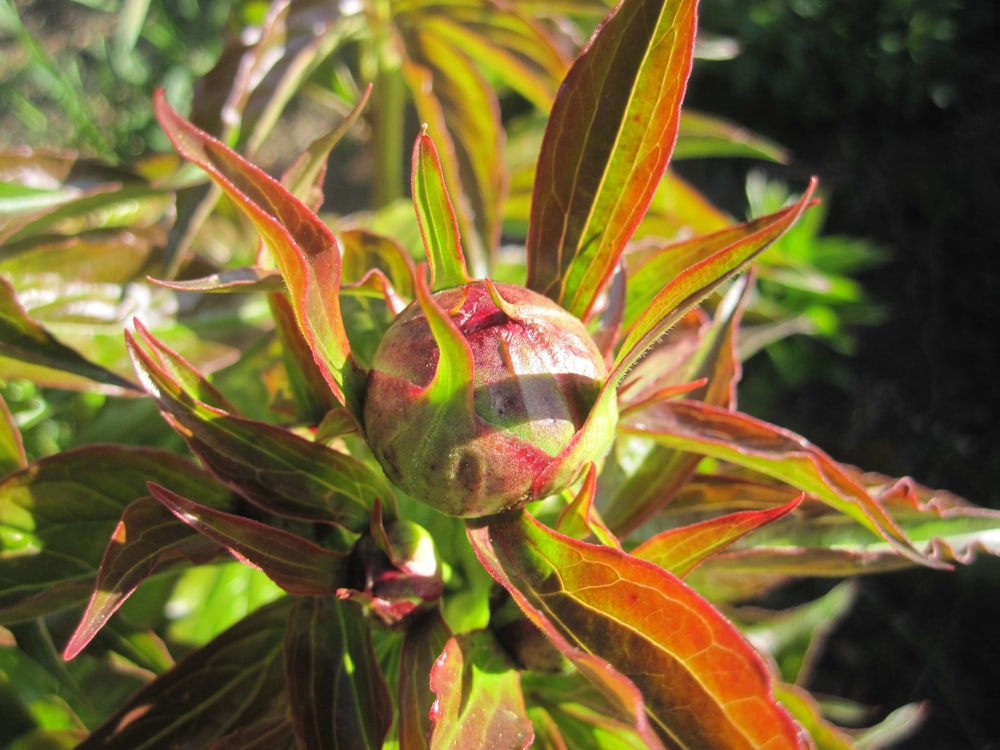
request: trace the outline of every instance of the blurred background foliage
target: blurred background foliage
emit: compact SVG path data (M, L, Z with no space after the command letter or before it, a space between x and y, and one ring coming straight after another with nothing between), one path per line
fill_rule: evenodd
M696 63L687 102L759 132L789 150L788 164L756 165L747 179L747 161L690 158L675 163L676 170L734 216L771 211L812 174L821 175L826 201L782 240L772 262L759 271L763 303L748 321L748 350L767 351L746 361L742 408L808 436L839 459L894 475L912 473L926 485L947 487L981 504L1000 508L1000 396L993 363L1000 315L993 297L1000 286L1000 181L1000 143L996 138L1000 92L1000 5L977 0L701 0L701 18L716 54ZM251 0L0 0L0 149L24 145L73 150L115 166L167 148L151 111L151 91L164 85L173 101L191 101L196 81L216 65L225 39L261 19L268 4ZM993 630L1000 606L982 593L1000 581L998 560L986 558L954 574L906 573L861 581L852 614L839 620L831 647L813 667L823 688L866 704L894 706L930 698L934 707L913 748L1000 748L1000 719L989 703L1000 653ZM121 405L109 425L102 395L44 391L22 380L4 383L4 394L25 435L29 454L37 457L114 430L151 445L174 439L145 399ZM777 307L803 335L770 342L767 306ZM798 266L822 270L814 284L781 284L782 272ZM350 153L345 175L364 168L364 160ZM335 94L341 74L333 67L323 72ZM523 102L507 96L503 109L517 114ZM308 118L310 103L295 103ZM279 163L282 153L264 154Z

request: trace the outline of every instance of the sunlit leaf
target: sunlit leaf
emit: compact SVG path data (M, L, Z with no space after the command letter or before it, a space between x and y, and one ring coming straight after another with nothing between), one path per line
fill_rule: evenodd
M786 164L790 158L786 149L767 139L744 128L706 114L686 110L681 116L677 142L674 152L674 158L723 157L739 157L763 159Z
M83 649L138 586L144 580L169 566L185 560L204 562L218 554L218 548L210 541L176 519L163 505L151 498L139 498L126 508L110 539L99 569L95 589L77 628L63 652L65 660L72 659Z
M137 692L111 717L79 746L79 750L156 750L181 746L210 747L212 742L243 726L254 724L264 718L281 716L285 710L283 639L289 612L295 599L288 597L258 610L202 648L194 651L172 669Z
M438 152L431 138L424 132L417 137L413 152L413 167L411 185L414 204L430 270L432 291L461 285L471 280L467 271L461 245L458 222L445 183Z
M14 288L6 278L0 277L0 356L6 357L62 371L91 380L110 393L134 392L135 387L132 383L83 357L75 350L63 344L27 314L17 298Z
M766 511L748 511L727 515L720 518L671 530L654 536L632 550L634 556L654 563L682 579L705 559L759 528L789 513L799 505L800 498L785 505Z
M435 699L430 682L431 669L452 635L436 610L407 627L401 652L397 698L398 712L398 738L400 750L426 750L432 725L430 712Z
M695 3L682 0L626 0L607 18L568 73L554 105L539 158L527 244L528 260L527 287L547 295L577 316L586 319L647 208L668 163L678 128L680 106L691 64L695 26Z
M751 233L742 229L724 230L702 241L703 256L661 288L643 309L619 350L610 378L618 383L627 371L692 307L734 275L787 229L810 203L815 185L815 180L793 206L754 222Z
M318 750L341 747L379 749L392 721L392 701L375 659L371 639L371 631L358 612L336 599L309 599L298 604L291 613L285 644L285 667L293 724L299 748Z
M0 481L0 622L21 622L85 602L93 590L94 580L108 542L127 505L147 495L146 481L157 481L209 504L220 505L227 501L228 493L191 462L167 451L121 446L97 445L68 451L40 460Z
M214 293L260 291L277 291L285 289L284 281L278 272L258 267L240 267L242 268L228 269L200 278L181 281L163 280L152 280L158 285L178 291L190 292Z
M473 747L488 750L520 750L531 745L534 732L527 716L521 691L519 674L488 630L450 637L430 672L430 685L437 697L431 710L433 727L430 739L431 750L462 750Z
M183 522L217 544L226 548L238 559L261 570L287 592L302 596L327 596L335 594L345 583L347 568L347 555L326 549L293 533L247 518L198 504L164 488L151 483L149 489L153 496Z
M625 677L641 691L648 720L661 740L672 747L753 748L804 747L800 732L771 694L771 678L765 663L728 621L677 578L655 566L613 548L586 544L552 532L523 512L499 517L468 532L484 565L512 595L526 613L595 684L604 687L612 674ZM646 737L641 722L636 727Z
M244 209L274 255L293 301L297 319L329 384L340 401L355 406L360 404L359 384L355 379L349 344L340 313L339 296L340 274L340 253L332 232L303 204L272 178L225 146L181 118L170 108L161 91L156 100L157 114L163 127L181 155L202 167L235 202Z
M698 402L677 400L665 401L626 418L619 429L626 434L642 434L669 446L729 461L783 481L798 489L812 494L851 518L888 543L899 553L915 562L933 566L940 564L919 553L900 526L852 475L822 451L798 435L740 413Z
M268 511L295 518L340 524L357 531L366 528L375 497L391 507L394 495L386 481L366 464L352 457L269 424L239 418L192 396L129 334L127 338L140 377L166 417L218 478L246 498ZM177 366L179 359L140 328L136 330L159 358L164 357ZM189 374L197 383L202 378Z
M5 400L0 393L0 479L18 469L23 468L28 464L20 431Z

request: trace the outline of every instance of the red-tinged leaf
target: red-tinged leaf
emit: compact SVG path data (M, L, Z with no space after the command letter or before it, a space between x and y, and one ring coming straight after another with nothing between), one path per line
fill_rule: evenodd
M587 319L648 206L666 168L676 138L681 102L691 66L696 21L694 0L624 0L603 23L567 75L554 104L539 157L527 244L528 260L527 286L548 296L582 319Z
M190 292L215 293L262 291L284 291L285 285L279 272L256 266L250 266L225 270L200 278L181 281L150 279L154 284L177 291Z
M133 502L125 509L105 551L98 573L96 585L86 610L63 652L64 659L69 660L81 652L143 580L173 565L186 560L200 563L206 562L219 553L217 545L179 521L163 505L152 498L142 498Z
M501 213L507 180L503 159L503 132L500 122L499 105L493 90L460 44L454 44L417 25L399 28L407 51L403 69L420 118L435 135L440 151L441 166L461 230L462 244L471 273L475 278L484 275L487 265L487 257L499 244L502 217Z
M384 292L387 304L397 315L414 297L414 284L415 264L409 253L395 239L359 228L339 231L343 256L342 269L345 287L349 288L363 282L373 271L380 271L391 285L391 290Z
M286 716L266 718L258 722L241 727L213 742L208 750L299 750L290 719Z
M462 49L505 87L515 90L544 112L549 110L558 88L571 62L546 30L533 20L541 16L524 12L519 4L492 2L473 2L469 0L451 0L447 3L420 1L399 4L414 16L411 22L431 31L432 37L441 39Z
M378 497L385 506L394 507L394 493L384 478L359 460L269 424L240 418L196 398L140 347L130 333L125 335L138 374L165 416L212 472L225 484L268 512L297 519L339 524L358 532L367 527L374 501ZM182 361L138 326L137 333L158 357L178 367ZM185 379L204 384L204 379L189 371ZM198 386L200 392L205 392L205 385Z
M749 234L743 229L724 230L716 235L714 240L705 240L705 253L699 260L668 282L643 309L619 350L610 379L618 383L633 365L691 308L743 268L793 224L810 203L816 184L814 180L800 199L792 206L755 222Z
M429 747L433 750L464 750L469 747L485 750L520 750L532 744L533 730L524 705L519 673L489 631L477 631L472 633L451 637L435 662L430 674L430 686L436 696L431 712L433 727Z
M597 488L597 470L595 465L591 464L581 486L573 500L562 510L557 521L556 530L563 534L574 538L583 539L593 535L597 541L608 546L621 547L620 543L613 533L606 526L593 506Z
M148 491L180 520L212 541L230 551L237 559L260 570L285 591L299 596L331 596L345 584L347 573L347 554L328 550L298 535L243 517L198 504L151 482Z
M592 681L604 688L610 675L625 678L640 691L653 735L636 716L636 728L647 742L685 748L804 748L800 731L772 696L771 676L764 662L731 623L673 575L656 566L609 547L586 544L550 531L523 512L498 517L480 527L469 526L469 536L484 566L508 590L525 612Z
M428 740L432 727L430 713L435 699L430 682L431 669L452 635L438 612L434 611L412 624L406 631L401 651L397 697L398 711L398 740L400 750L425 750L429 747Z
M92 381L95 389L114 394L135 393L135 385L114 373L94 363L58 340L41 325L28 315L18 300L15 290L8 280L0 275L0 356L64 372Z
M146 481L166 483L205 503L223 505L229 493L193 463L167 451L119 446L98 445L66 451L38 461L0 481L0 622L13 624L85 603L94 588L94 580L108 541L128 504L147 495Z
M815 496L862 525L910 560L935 567L940 565L917 551L899 525L855 477L826 454L802 437L783 429L740 413L698 402L677 400L661 403L626 418L619 428L625 434L644 435L669 446L725 460L777 479Z
M433 140L423 131L415 142L412 159L411 191L431 276L430 287L434 291L461 285L470 281L462 248L458 221L445 183L439 156Z
M0 478L27 466L27 459L20 431L5 400L0 393Z
M101 726L79 745L78 750L163 750L180 747L203 748L241 728L283 715L287 709L283 664L283 639L289 612L296 599L287 597L254 612L207 644L187 656L173 668L134 694Z
M782 703L809 734L817 750L854 750L856 746L853 740L842 730L834 726L823 718L821 708L807 691L794 685L782 683L776 686L775 690Z
M380 748L392 722L392 700L376 661L369 627L349 605L330 599L310 599L297 605L290 614L285 645L285 672L298 750L326 750L330 748Z
M735 281L720 303L710 326L700 325L700 316L682 318L688 324L675 330L669 339L653 350L633 372L620 392L623 414L643 409L643 399L655 401L672 395L677 383L704 382L702 386L689 390L686 396L729 409L736 402L735 388L741 373L736 341L742 315L752 284L745 278ZM623 534L634 530L672 500L674 496L692 477L700 460L700 455L662 445L654 445L636 468L607 495L604 518L611 528Z
M667 531L653 537L632 550L632 556L649 561L682 578L707 558L724 549L758 528L786 515L796 508L801 501L801 497L785 505L764 511L748 511L731 514L715 519Z
M155 100L156 112L162 126L182 156L202 167L250 218L273 254L291 295L298 322L330 387L341 402L356 408L360 406L360 384L351 359L350 347L341 317L339 297L340 277L340 253L332 232L317 216L276 181L219 142L184 120L169 107L163 94L159 92Z

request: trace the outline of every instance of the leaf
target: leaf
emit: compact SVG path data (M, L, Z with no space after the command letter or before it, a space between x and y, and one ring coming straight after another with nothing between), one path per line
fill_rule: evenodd
M219 404L217 393L196 372L187 368L183 385L173 378L160 363L170 364L177 373L184 369L182 360L157 341L139 325L136 332L159 358L159 362L141 348L131 334L126 334L129 350L141 379L167 419L188 442L192 449L221 481L264 510L291 518L339 524L358 532L367 527L375 497L391 507L395 497L389 484L369 466L352 457L269 424L237 417L192 395L191 390L197 387L199 395L208 394Z
M229 494L192 462L166 451L136 447L97 445L67 451L40 460L0 481L0 622L13 624L84 603L93 590L94 580L107 543L128 504L148 495L147 480L167 484L207 504L224 505Z
M624 0L602 24L567 75L554 104L539 156L527 243L528 263L527 286L554 299L577 317L586 320L648 206L669 161L678 129L680 106L692 62L696 2L685 0Z
M0 478L27 466L27 460L20 431L12 414L2 394L0 394Z
M181 281L150 279L152 282L160 286L178 291L189 292L216 293L260 291L282 291L286 288L279 272L255 266L224 270L201 278Z
M431 688L429 676L433 665L444 649L451 635L439 612L433 611L406 628L401 652L397 698L398 712L398 740L400 750L424 750L429 747L428 739L432 727L430 713L435 697Z
M802 502L800 497L787 504L773 509L730 514L716 519L667 531L654 536L633 549L631 554L638 558L650 561L680 578L684 577L704 560L762 526L782 517L794 510Z
M203 647L191 653L173 668L137 692L112 716L79 745L78 750L165 750L178 747L208 747L216 740L243 726L255 724L264 718L280 716L285 710L283 655L283 640L288 614L295 600L287 597L256 611Z
M450 637L430 672L430 685L437 697L431 710L433 727L429 745L432 750L463 750L467 748L481 748L485 750L519 750L530 746L534 735L521 692L519 673L488 630Z
M855 478L826 454L798 435L740 413L698 402L677 400L661 403L625 419L618 429L626 434L644 435L666 445L725 460L778 479L800 490L813 494L824 502L853 519L893 546L896 551L914 562L936 567L942 565L919 553L895 521Z
M326 549L293 533L247 518L200 505L162 487L151 483L149 489L153 496L184 523L228 550L239 560L262 571L288 593L303 596L333 596L344 584L347 574L347 554Z
M375 659L370 630L355 610L334 599L309 599L298 604L290 615L285 643L285 671L294 728L299 750L325 750L329 748L380 748L392 722L392 701Z
M464 284L471 280L467 271L461 245L458 222L445 184L438 152L431 138L424 131L418 136L414 146L411 190L431 275L431 290L435 291Z
M705 255L676 276L659 291L643 310L622 344L609 377L612 382L620 383L625 374L688 310L734 275L792 225L810 203L816 184L814 180L800 199L793 206L751 223L752 230L748 233L746 227L739 227L735 230L724 230L701 240Z
M786 164L790 161L790 154L779 145L741 127L712 116L685 110L681 116L677 143L674 150L674 158L734 157L755 158Z
M105 392L116 394L135 392L135 385L112 372L86 359L75 350L68 347L60 342L38 323L29 317L17 299L13 286L4 278L0 276L0 356L6 357L80 376L100 385Z
M184 560L207 562L219 552L217 546L176 519L163 505L151 498L140 498L126 507L105 551L98 573L96 585L87 608L63 652L64 659L69 660L81 652L142 581L172 565Z
M405 26L401 19L400 30L406 51L403 72L413 96L418 115L438 140L442 171L455 207L465 253L472 275L478 277L484 275L487 265L487 257L499 244L503 201L507 181L503 158L503 135L498 104L494 91L459 43L454 43L419 25Z
M612 548L587 544L556 534L522 512L498 517L478 527L469 525L469 536L484 566L508 590L527 615L587 677L604 690L612 676L630 681L640 692L655 735L643 726L643 716L632 717L643 739L656 745L656 737L671 747L710 748L771 748L804 746L796 726L772 696L771 676L763 660L724 617L675 577L658 567Z
M269 717L257 722L243 726L213 742L208 750L298 750L291 721L287 716Z
M182 119L169 106L161 90L155 100L156 112L162 126L181 155L204 169L209 175L246 213L274 255L290 293L298 322L328 383L339 400L355 409L360 406L360 386L351 361L350 347L341 317L339 298L340 274L340 254L334 235L319 218L275 180L221 143Z

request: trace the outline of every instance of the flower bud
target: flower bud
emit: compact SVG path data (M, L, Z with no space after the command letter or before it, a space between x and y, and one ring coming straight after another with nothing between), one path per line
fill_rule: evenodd
M589 462L602 458L610 446L617 414L613 399L606 399L599 429L587 431L587 440L574 447L570 461L562 453L589 417L608 373L603 359L582 322L546 297L518 286L479 281L434 293L432 303L450 319L446 334L434 333L424 306L415 302L402 313L384 335L375 354L367 386L363 420L369 444L388 477L407 494L449 515L472 517L498 513L558 491L574 481ZM471 369L471 382L456 387L446 402L430 387L437 373L442 347ZM447 376L459 381L468 368L456 367Z

